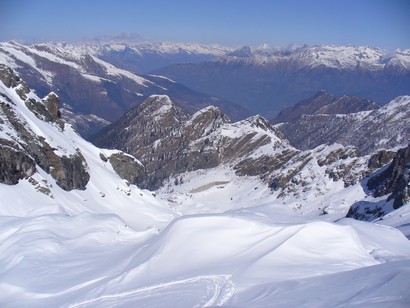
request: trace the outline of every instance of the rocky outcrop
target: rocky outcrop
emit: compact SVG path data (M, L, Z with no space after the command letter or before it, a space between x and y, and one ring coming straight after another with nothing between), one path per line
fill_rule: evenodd
M374 196L379 197L385 195L390 194L388 200L394 200L393 207L398 208L410 201L410 189L409 185L410 173L410 145L405 148L399 150L394 157L392 161L385 170L371 178L367 183L368 188L373 191Z
M124 153L120 152L119 153L115 153L111 155L108 159L113 168L118 175L122 178L126 180L130 183L135 183L142 179L142 177L144 174L144 167L133 157ZM104 156L100 157L104 160Z
M388 163L392 160L396 153L394 151L390 151L382 150L377 153L371 156L369 160L368 167L373 170L380 168Z
M39 165L51 175L55 179L57 184L62 188L67 191L74 189L85 190L90 177L87 164L83 156L78 149L75 155L65 156L66 155L60 156L54 153L54 149L42 139L42 146L40 149L40 153L45 156L43 160L38 160Z
M407 165L406 167L400 175L397 180L397 183L392 193L391 198L394 199L393 206L394 210L400 207L409 202L410 202L410 165Z
M5 145L3 140L0 139L3 143L3 144L0 144L0 183L12 185L13 184L17 184L19 180L30 177L36 170L36 165L32 158L24 153L6 145Z
M0 80L6 87L11 88L15 88L16 92L18 95L22 100L26 100L27 98L26 94L27 95L30 91L25 82L9 67L2 63L0 63Z
M0 66L0 79L8 90L1 91L0 102L0 137L1 175L0 182L7 184L15 184L21 179L30 177L36 171L38 166L53 177L58 185L65 190L80 189L84 190L90 178L86 161L79 150L67 155L58 153L57 149L52 147L45 137L38 134L30 128L33 123L28 123L26 117L21 116L21 108L27 108L36 117L42 121L52 123L57 122L62 131L65 123L60 119L58 110L59 102L58 97L54 94L50 94L44 102L36 99L34 94L27 95L31 92L15 73L10 69L4 66ZM10 95L13 91L19 96L20 102Z
M372 201L360 201L352 205L347 213L347 217L351 217L359 220L372 221L377 219L381 219L393 209L397 209L410 202L410 145L395 152L391 151L389 152L383 151L371 157L369 161L369 166L370 170L374 170L372 167L376 166L377 170L362 181L362 185L366 187L369 195L376 197L388 196L380 200ZM391 161L390 163L383 166L378 165L378 161Z
M61 118L61 115L59 110L60 104L60 100L58 96L53 92L52 92L46 96L43 100L45 106L51 115L52 121L56 121Z
M20 77L16 75L14 71L13 70L2 63L0 63L0 80L6 87L11 88L15 88L21 81Z

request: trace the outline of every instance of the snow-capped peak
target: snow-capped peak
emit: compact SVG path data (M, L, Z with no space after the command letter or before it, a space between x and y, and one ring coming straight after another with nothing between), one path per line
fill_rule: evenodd
M299 66L316 67L321 65L326 67L353 70L359 68L366 69L371 71L384 69L387 65L391 66L394 65L408 70L410 66L410 54L409 50L397 50L393 53L377 48L366 46L351 46L329 45L322 45L306 46L283 49L284 48L273 48L266 44L264 44L252 50L252 49L246 46L230 53L223 59L231 59L238 62L241 57L243 61L266 65L266 64L286 61L290 61L298 64Z

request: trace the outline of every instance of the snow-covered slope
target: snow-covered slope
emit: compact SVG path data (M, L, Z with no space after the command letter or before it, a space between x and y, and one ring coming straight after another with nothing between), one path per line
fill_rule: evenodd
M7 87L4 83L0 83L1 121L0 134L2 149L2 175L12 174L29 163L33 167L21 175L16 186L1 185L4 194L0 211L5 215L14 215L22 217L53 214L64 216L78 215L83 212L89 212L95 214L116 213L118 220L132 218L128 224L134 228L143 230L151 225L153 221L150 215L156 212L167 221L172 217L163 207L161 202L154 198L151 193L142 191L117 174L123 175L115 165L112 159L119 155L126 165L127 156L119 151L98 149L78 136L71 126L59 120L45 121L43 115L35 112L42 109L47 116L46 108L40 109L46 104L31 91L21 92L25 85L19 81L17 85ZM7 150L12 152L11 161L17 161L15 154L27 155L27 160L20 165L18 161L15 166L8 164ZM137 171L133 166L139 162L132 163L133 157L129 163L128 168ZM39 107L30 109L28 102ZM11 80L19 78L14 75L8 75ZM9 72L2 71L2 77L6 77ZM82 158L77 165L77 157ZM138 212L133 209L139 208Z
M410 303L408 292L408 275L410 271L410 243L399 230L390 227L347 219L323 221L323 217L316 215L304 216L283 205L280 200L262 204L267 198L255 198L253 186L242 186L241 198L234 200L247 207L215 214L214 208L191 210L191 215L185 215L171 203L133 185L119 176L130 177L126 171L134 167L137 173L139 164L135 159L118 151L100 149L83 140L59 116L56 96L51 94L42 100L27 88L22 80L6 67L0 67L0 153L1 157L0 212L0 307L117 307L122 306L159 307L251 306L255 307L299 305L325 307L336 305L371 305L405 307ZM76 156L81 157L80 165L75 165L84 177L79 179L68 171ZM333 150L325 147L312 154L316 159L323 156L328 159ZM68 183L79 181L79 187L63 186L62 173ZM208 192L224 184L216 184L212 187L203 187L195 193ZM263 123L254 119L249 125L259 123L258 129L263 130ZM224 199L219 199L221 208L229 209ZM6 181L17 177L17 181L10 183Z

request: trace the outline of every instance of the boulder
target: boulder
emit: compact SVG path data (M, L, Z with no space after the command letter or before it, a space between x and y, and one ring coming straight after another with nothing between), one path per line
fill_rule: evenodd
M122 178L126 180L131 183L136 183L144 173L144 169L143 165L138 162L135 158L122 152L117 153L113 154L109 157L109 161L117 174Z
M52 92L46 96L43 100L45 106L51 115L53 121L56 121L61 118L61 115L59 109L60 104L60 100L58 96L53 92Z

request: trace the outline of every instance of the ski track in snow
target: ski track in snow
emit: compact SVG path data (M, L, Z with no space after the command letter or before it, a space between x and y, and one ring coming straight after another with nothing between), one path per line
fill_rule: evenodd
M199 301L192 307L224 306L235 293L235 287L230 275L211 275L207 276L197 276L197 277L173 281L140 288L125 292L105 295L67 306L70 308L81 307L95 307L96 304L100 307L110 306L114 304L119 305L125 303L137 305L139 303L145 306L150 306L153 301L158 304L158 300L163 303L167 303L167 295L174 297L179 293L184 294L184 289L190 290L189 287L191 287L195 290L204 289L200 294L195 294L194 300Z

